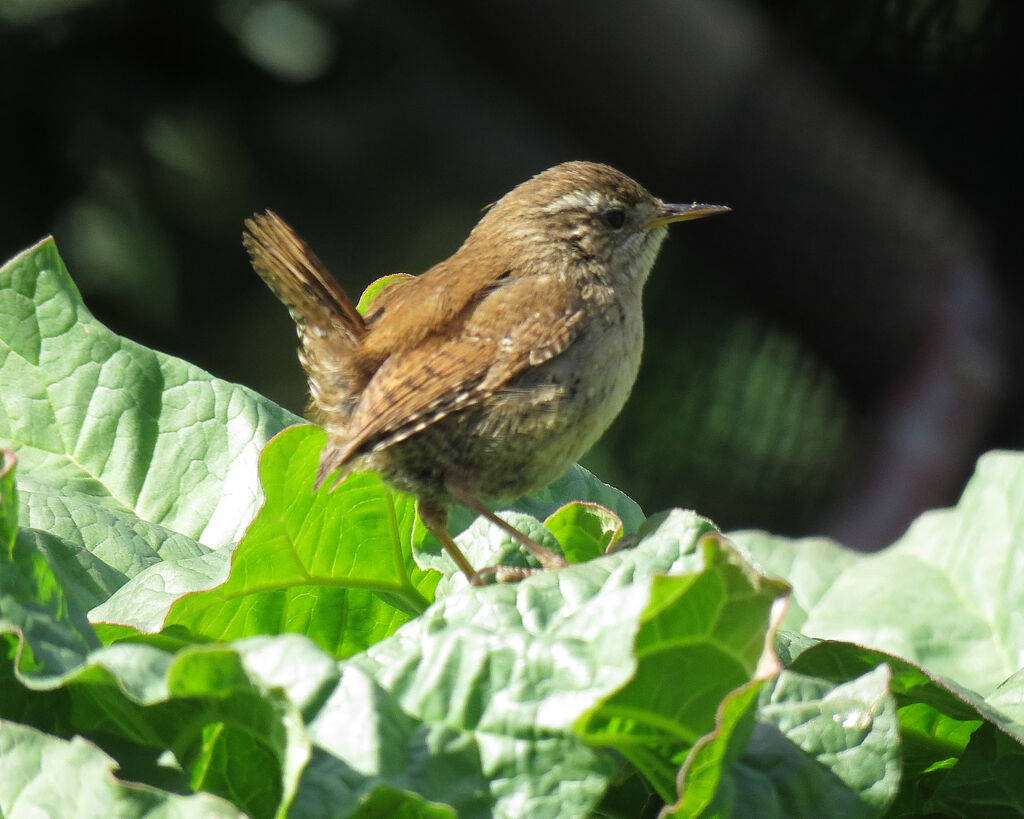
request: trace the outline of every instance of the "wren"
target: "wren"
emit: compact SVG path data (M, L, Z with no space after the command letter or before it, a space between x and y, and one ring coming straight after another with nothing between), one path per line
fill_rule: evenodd
M637 375L643 343L641 293L671 223L728 211L723 205L665 204L627 176L606 165L579 161L560 164L525 181L491 206L456 253L417 277L402 278L375 298L364 317L298 234L270 210L247 221L243 240L257 273L288 308L302 341L299 357L309 381L311 418L324 427L329 437L320 457L316 487L336 473L335 484L352 470L378 470L392 486L416 496L421 519L473 584L483 582L447 531L449 506L454 502L488 518L533 554L545 569L565 566L564 558L505 523L481 501L521 497L559 478L595 443L624 405ZM516 574L495 569L499 581Z

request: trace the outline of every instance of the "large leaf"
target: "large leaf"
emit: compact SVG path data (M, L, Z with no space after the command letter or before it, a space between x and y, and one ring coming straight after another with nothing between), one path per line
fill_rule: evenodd
M309 758L310 747L302 726L301 708L320 703L338 675L332 661L300 637L283 637L269 644L264 637L230 646L197 646L171 654L146 645L125 644L93 650L75 669L46 679L30 678L24 681L32 688L59 689L70 703L69 712L76 733L87 736L120 761L124 775L138 782L179 790L192 788L221 795L253 817L279 816L294 796L301 771ZM47 771L51 786L61 781L62 771ZM16 717L32 722L34 714L26 708ZM172 751L174 765L168 768L161 754Z
M63 673L23 677L28 688L66 691L76 731L97 740L110 753L133 760L131 776L156 785L165 775L148 749L171 749L189 786L225 795L253 816L271 816L294 801L293 812L305 816L400 815L450 815L446 804L463 816L510 816L561 811L584 814L601 799L617 770L613 759L602 749L610 734L576 733L579 717L590 712L607 728L611 709L627 702L647 726L679 718L680 697L685 703L685 723L712 725L718 701L735 682L747 682L766 639L771 602L782 588L753 574L715 539L695 548L712 526L693 514L675 513L664 518L635 549L514 584L467 589L444 598L390 637L346 663L339 682L335 665L302 637L284 636L181 648L174 653L130 641L89 651ZM719 624L687 650L693 615L710 591L719 601ZM693 673L679 676L675 695L658 695L656 658L666 649ZM628 741L661 767L671 766L679 750L660 737L633 733ZM732 667L732 651L747 659L733 679L710 680L696 665L720 644L723 670ZM758 615L736 617L750 598ZM53 627L67 633L71 626L53 621Z
M181 625L197 636L220 639L294 631L311 636L321 647L337 656L351 656L394 632L397 627L427 608L440 575L418 568L412 556L414 504L410 497L393 493L375 474L352 474L332 493L325 484L315 495L311 485L325 437L323 431L307 426L285 431L267 447L260 466L267 501L233 555L230 578L217 588L182 598L171 609L165 625Z
M833 815L869 817L880 815L895 799L901 779L901 749L896 704L889 690L889 669L882 665L860 677L837 684L785 671L761 691L758 732L732 774L748 778L731 809L734 815L756 814L767 817L817 817L826 803ZM750 779L761 779L759 786L752 789Z
M890 670L889 688L898 708L902 769L899 794L894 810L901 814L939 813L964 806L964 791L988 790L991 794L1012 793L1020 779L1014 772L1024 746L1024 730L1018 703L1024 700L1024 675L1014 675L988 699L894 655L845 642L815 642L784 633L779 636L781 654L788 657L790 670L835 684L869 672L883 662ZM990 749L979 755L979 747Z
M994 812L1019 816L1024 717L1021 517L1024 455L987 456L957 509L927 515L890 551L866 557L821 540L796 542L748 533L738 536L744 555L794 587L785 626L770 645L785 588L755 572L700 516L676 511L647 520L632 501L577 467L540 494L498 510L518 528L587 562L508 586L470 587L413 515L413 503L370 475L353 475L333 494L310 491L322 434L307 427L286 431L267 445L259 468L267 500L250 526L262 493L254 468L261 445L295 418L257 396L113 335L88 315L49 241L0 269L0 445L17 451L0 461L0 753L16 773L0 785L0 805L6 813L92 799L99 815L221 810L225 805L207 797L183 802L173 794L206 789L253 816L405 816L634 815L654 786L676 815L811 815L823 805L848 815ZM474 566L523 556L502 530L456 507L451 529ZM66 782L48 760L81 760L82 778ZM601 556L621 530L635 547Z
M758 533L739 533L733 537L756 564L792 583L795 604L784 625L799 631L780 652L792 670L841 683L884 662L892 668L892 687L899 709L904 774L894 811L909 813L959 811L986 792L992 809L1018 805L1016 773L1024 740L1020 667L1024 649L1024 625L1019 614L1024 602L1024 455L1012 453L991 453L983 457L956 508L926 513L890 548L875 555L861 555L824 540L791 541Z
M519 584L472 588L447 596L389 638L348 662L373 677L445 752L460 758L469 742L480 768L466 767L456 789L461 801L449 802L463 815L587 815L608 787L617 767L601 747L627 748L653 770L670 772L670 784L682 753L713 725L720 698L752 678L768 634L771 603L784 589L753 574L715 539L696 545L714 529L693 514L673 513L663 519L636 548L526 580ZM673 684L659 686L658 670L677 672ZM354 765L344 749L324 748L347 765ZM329 710L310 724L315 735ZM700 612L706 600L717 601L708 615ZM681 730L651 731L652 727L674 725ZM480 788L488 789L482 814ZM367 773L379 774L379 761ZM417 790L430 798L438 792ZM752 602L749 615L742 601Z
M244 817L230 802L205 794L183 796L152 788L118 782L112 774L117 768L116 762L92 744L78 737L68 741L57 738L31 728L0 719L0 815L14 819L21 817L78 815L123 817L127 819L157 815L168 819L197 817Z
M770 574L785 578L793 587L797 606L784 626L813 637L848 641L888 651L985 694L1020 669L1024 650L1024 518L1024 454L1002 452L983 455L956 508L930 512L920 517L897 543L879 554L861 555L823 541L792 541L759 533L736 533L731 535L752 560Z
M706 571L681 577L655 577L635 642L637 668L630 684L604 700L578 721L577 730L589 743L616 748L645 774L667 802L676 798L676 774L687 753L702 736L712 730L719 703L734 690L748 684L761 666L768 673L775 672L774 655L766 646L773 603L788 591L784 585L766 581L728 550L723 550L712 537L702 541ZM663 534L653 532L643 543L649 549L659 537L673 537L672 528Z
M51 238L12 259L0 271L0 445L15 450L19 458L20 525L45 532L48 555L80 607L87 609L102 602L129 579L156 562L193 558L235 544L260 502L255 468L260 447L274 434L297 418L243 387L220 381L186 362L154 352L112 333L89 314L68 275Z
M0 450L0 635L11 634L14 638L11 654L19 673L45 676L59 673L78 664L98 642L82 611L69 599L45 555L38 547L33 532L19 532L14 524L17 515L18 497L14 478L16 458L12 452Z
M349 656L390 634L432 601L440 574L419 564L453 573L455 567L415 517L413 499L388 488L376 474L353 473L332 492L325 486L314 494L312 485L325 433L305 425L280 433L263 451L260 468L266 501L231 558L230 576L223 584L210 588L223 573L224 556L218 553L154 564L132 579L90 614L94 622L124 624L148 633L175 627L184 627L193 639L235 639L251 635L296 632L312 637L320 647L340 657ZM632 503L578 466L536 498L514 506L543 513L580 496L607 519L619 519L591 499L598 498L623 511L635 525L637 518ZM461 546L480 568L510 556L523 560L522 551L503 531L480 518L458 536ZM557 515L559 534L572 544L590 537L591 516L570 515L577 505L569 504ZM535 518L513 510L502 513L537 538L551 537ZM119 639L132 633L102 626L104 639ZM445 581L445 587L463 588L466 581L458 574ZM455 515L454 528L471 520L465 511Z

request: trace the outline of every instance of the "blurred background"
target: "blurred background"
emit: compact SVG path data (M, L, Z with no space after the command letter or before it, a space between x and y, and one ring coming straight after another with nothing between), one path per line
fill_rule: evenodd
M290 319L249 268L239 241L243 218L271 206L294 225L351 293L389 271L421 272L456 249L487 204L530 175L564 160L587 159L612 163L667 200L720 202L735 208L727 217L675 226L648 286L646 358L631 402L585 464L653 512L671 506L695 507L725 528L762 527L786 534L827 533L863 550L891 543L920 510L954 502L979 453L993 447L1024 448L1017 364L1023 351L1019 325L1020 136L1008 115L1021 100L1024 6L1015 0L874 0L837 4L803 0L662 0L371 2L367 0L222 0L147 4L128 0L0 0L0 256L8 257L52 232L89 308L116 332L185 358L301 413L306 395Z

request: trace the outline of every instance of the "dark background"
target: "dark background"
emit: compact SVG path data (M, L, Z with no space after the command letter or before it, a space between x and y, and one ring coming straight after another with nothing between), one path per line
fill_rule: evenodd
M455 250L487 204L533 173L570 158L609 161L667 200L720 202L735 208L728 217L676 226L648 286L646 360L633 399L586 464L652 511L672 505L695 507L726 528L755 525L791 534L827 532L864 549L888 544L921 509L954 501L980 452L995 446L1022 448L1018 254L1021 214L1020 131L1012 122L1021 100L1024 11L1016 0L829 3L708 0L372 2L368 0L230 0L165 4L119 0L0 0L0 255L9 256L52 232L89 308L118 333L183 357L301 412L305 394L290 320L250 269L240 244L241 221L252 211L271 206L297 227L350 292L391 271L421 272Z

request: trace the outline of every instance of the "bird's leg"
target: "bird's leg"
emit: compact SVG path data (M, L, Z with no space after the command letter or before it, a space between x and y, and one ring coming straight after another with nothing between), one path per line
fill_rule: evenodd
M441 544L458 567L473 585L484 585L483 581L464 555L448 532L447 528L448 518L448 510L446 506L434 504L419 498L418 512L421 519L427 528Z
M479 514L495 525L502 529L539 561L544 569L556 569L568 566L564 556L542 545L526 535L502 519L480 501L477 497L450 479L446 483L446 487L453 500L457 503Z

